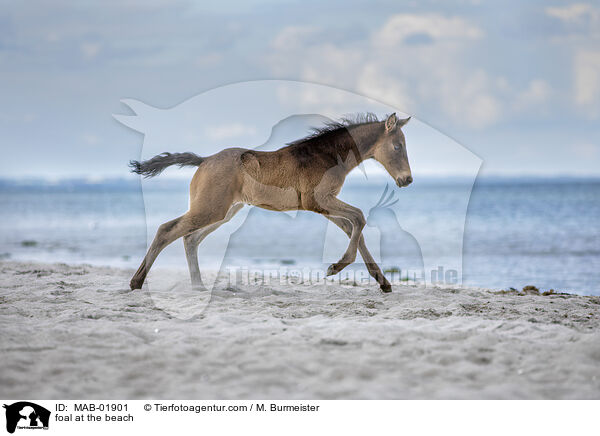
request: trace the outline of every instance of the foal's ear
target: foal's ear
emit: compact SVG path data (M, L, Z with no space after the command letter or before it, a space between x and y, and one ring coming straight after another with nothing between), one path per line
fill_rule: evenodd
M398 127L402 127L408 123L410 121L411 117L409 116L408 118L399 120L397 124Z
M385 124L385 128L387 132L389 132L393 130L396 126L398 122L398 119L395 113L393 113L386 119Z

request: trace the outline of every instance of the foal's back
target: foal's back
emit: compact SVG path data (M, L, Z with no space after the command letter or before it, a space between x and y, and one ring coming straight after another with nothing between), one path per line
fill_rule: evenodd
M291 187L304 192L313 188L321 182L325 173L338 166L347 159L348 150L339 150L334 147L327 147L320 143L302 142L291 144L275 151L268 152L262 151L248 150L241 155L243 169L258 181L265 184L280 187Z

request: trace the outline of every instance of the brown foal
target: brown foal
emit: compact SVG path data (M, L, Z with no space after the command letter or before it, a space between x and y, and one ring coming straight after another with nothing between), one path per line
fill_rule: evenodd
M399 187L407 186L413 181L402 128L410 119L398 119L394 113L381 122L372 113L345 120L314 130L313 134L272 152L257 151L240 148L229 148L208 157L200 157L192 153L164 153L144 162L131 161L132 171L150 178L161 173L166 167L173 165L198 167L190 185L190 208L185 214L160 226L146 255L130 283L131 290L140 288L158 254L168 245L182 236L193 287L202 287L197 255L198 245L210 233L229 220L246 204L277 211L306 210L321 214L341 228L351 238L347 249L339 261L328 268L327 275L335 275L354 261L359 250L370 274L377 280L383 292L391 292L391 285L367 249L362 233L366 220L361 210L336 198L348 173L366 159L373 158L383 165Z

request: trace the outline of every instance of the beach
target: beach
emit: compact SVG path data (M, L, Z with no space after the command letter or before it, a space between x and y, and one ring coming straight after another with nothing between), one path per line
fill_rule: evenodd
M150 288L130 292L128 285L133 269L125 268L10 261L0 262L0 391L4 398L74 399L79 398L125 399L150 398L229 399L271 398L278 399L600 399L600 297L563 294L543 294L451 286L427 287L396 283L392 294L384 294L374 285L363 286L355 283L217 283L212 292L186 294L187 275L181 274L179 287L159 291L160 268L150 274Z

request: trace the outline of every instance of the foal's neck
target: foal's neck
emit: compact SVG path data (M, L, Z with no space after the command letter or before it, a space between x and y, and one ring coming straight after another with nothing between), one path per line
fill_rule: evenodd
M374 151L375 145L381 134L384 127L382 123L376 122L352 127L348 129L351 137L355 145L355 153L352 154L357 158L357 160L353 159L347 164L349 172L361 163L361 162L374 156Z

